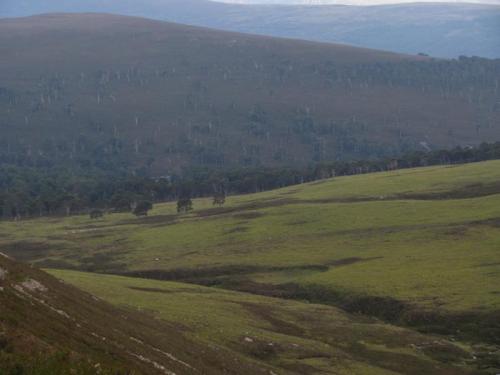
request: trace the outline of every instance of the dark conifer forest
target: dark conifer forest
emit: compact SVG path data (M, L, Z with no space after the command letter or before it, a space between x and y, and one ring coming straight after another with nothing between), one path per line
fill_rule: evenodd
M314 163L301 167L244 167L228 169L191 168L172 175L151 177L129 169L117 163L90 166L86 163L69 167L51 167L37 168L5 163L0 167L0 210L2 218L9 219L49 215L67 215L91 212L97 208L114 212L131 212L140 202L164 202L178 199L187 200L197 197L220 197L221 190L230 194L249 194L332 177L427 166L466 163L491 160L500 158L500 142L488 144L484 143L477 147L458 148L430 152L422 151L409 152L397 158L388 158Z

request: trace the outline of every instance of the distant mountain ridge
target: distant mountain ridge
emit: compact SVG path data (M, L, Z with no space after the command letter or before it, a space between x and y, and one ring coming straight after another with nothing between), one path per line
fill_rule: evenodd
M54 12L102 12L144 17L187 24L241 32L326 42L336 42L409 54L425 53L437 57L478 56L492 58L500 58L500 6L462 3L417 3L361 7L338 5L254 5L229 4L204 0L109 0L105 2L94 0L82 1L47 0L43 2L34 2L27 0L3 0L0 4L0 17L15 17Z

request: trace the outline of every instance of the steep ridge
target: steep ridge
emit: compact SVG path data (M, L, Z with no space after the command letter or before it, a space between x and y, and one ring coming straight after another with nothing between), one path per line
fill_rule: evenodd
M90 159L99 161L112 159L144 169L144 173L163 174L188 166L229 167L233 166L306 164L315 161L394 155L407 150L473 144L500 138L498 95L499 62L493 60L471 59L444 61L344 46L222 32L137 18L96 14L58 14L0 21L0 109L5 114L0 121L0 155L5 161L20 163L67 163Z
M184 338L183 328L173 326L143 314L113 307L93 296L68 285L43 272L16 262L0 253L0 374L32 373L37 374L168 374L269 374L269 371L247 362L232 352L213 346L204 346Z

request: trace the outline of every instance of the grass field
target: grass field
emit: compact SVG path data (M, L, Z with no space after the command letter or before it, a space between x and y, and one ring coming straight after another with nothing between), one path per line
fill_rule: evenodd
M194 200L195 210L186 215L176 215L174 203L157 204L148 218L138 219L129 214L111 214L94 222L87 217L47 218L0 223L0 251L47 268L70 269L186 282L219 287L215 292L223 294L222 288L337 306L351 312L360 312L394 323L412 326L422 331L459 336L463 339L496 344L500 342L499 312L500 306L500 160L466 165L425 168L336 178L252 195L229 197L224 208L213 208L210 199ZM82 274L81 286L107 295L106 291L95 290ZM75 274L64 273L59 275L81 284ZM143 293L129 291L115 302L130 295L139 298Z

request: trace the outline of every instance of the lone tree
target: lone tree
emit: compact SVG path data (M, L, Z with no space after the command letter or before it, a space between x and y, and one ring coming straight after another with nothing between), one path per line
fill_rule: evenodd
M110 205L116 213L117 212L131 212L132 210L132 203L134 202L135 198L132 194L128 194L124 192L119 192L114 194L111 198Z
M139 201L133 211L134 212L132 213L138 217L148 216L148 211L152 209L153 208L153 204L149 201Z
M91 211L89 215L91 219L96 219L101 218L105 215L104 214L102 210L95 209Z
M213 205L223 206L225 203L226 195L224 190L220 190L215 193L213 199Z
M192 201L190 197L181 197L183 198L179 198L177 202L177 212L180 213L186 213L192 210L193 209L192 205Z

